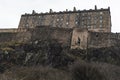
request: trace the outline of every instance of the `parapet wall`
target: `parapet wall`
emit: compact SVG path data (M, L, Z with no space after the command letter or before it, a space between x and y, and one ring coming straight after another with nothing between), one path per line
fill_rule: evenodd
M22 32L26 32L28 30L25 28L18 28L20 29L15 28L11 28L9 29L0 29L0 33L4 32L2 33L7 32L11 33Z
M120 45L120 33L99 33L93 32L89 32L88 43L88 47L90 48L94 47L95 48L108 47Z
M89 29L73 28L74 29L67 28L61 28L46 26L39 26L35 28L23 29L25 28L21 29L9 29L9 30L7 29L1 30L0 35L0 43L15 41L16 42L27 42L39 40L41 41L42 39L42 41L47 40L56 40L64 46L71 47L71 49L76 49L76 48L80 49L95 48L109 47L114 46L119 46L120 44L120 33L108 33L102 32L104 33L96 32L92 32L87 30Z
M9 42L14 41L16 38L16 33L6 32L0 32L0 43Z
M69 46L70 48L71 43L72 31L74 30L70 29L58 28L56 28L52 27L54 28L46 27L38 27L40 28L31 29L31 31L30 31L32 35L31 38L32 41L39 40L47 40L52 39L50 40L54 39L52 40L57 40L58 42L62 44L62 46Z
M15 30L15 28L13 29L0 29L1 34L3 32L12 32L10 33L18 32L18 31L17 27Z
M28 41L28 39L31 39L27 37L29 36L28 33L29 33L27 29L23 28L22 29L12 28L13 29L9 28L11 29L0 29L0 43L9 42L15 41L13 42L19 42ZM26 40L26 38L27 38L27 39Z

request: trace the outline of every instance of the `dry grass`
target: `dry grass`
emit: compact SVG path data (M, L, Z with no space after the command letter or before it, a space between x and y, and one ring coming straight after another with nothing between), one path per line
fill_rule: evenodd
M74 63L75 64L70 67L72 75L72 80L107 80L105 76L106 75L104 75L100 72L98 67L93 65L92 64L81 61L78 61Z
M49 66L45 67L41 66L23 67L17 66L5 71L3 74L0 74L0 80L120 80L120 67L118 66L113 65L104 63L88 63L81 61L77 61L68 68L65 69L67 70L63 70L54 68L50 68Z
M19 67L21 68L17 67L11 68L12 69L5 72L5 73L0 75L0 80L71 80L70 75L69 77L69 73L65 72L66 71L51 68L47 67L43 67L39 66L40 67Z

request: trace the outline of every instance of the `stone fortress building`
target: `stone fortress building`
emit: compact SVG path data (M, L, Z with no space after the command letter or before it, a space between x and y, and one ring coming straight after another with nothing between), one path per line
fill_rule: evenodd
M32 14L25 14L21 16L20 22L18 28L19 29L1 29L0 32L0 41L3 42L15 41L20 42L38 41L41 40L54 39L58 41L60 43L65 47L69 47L72 49L77 49L75 48L81 49L94 48L109 47L113 46L118 45L118 44L120 40L120 33L112 33L111 30L111 18L110 7L109 7L106 9L100 8L102 9L97 9L97 6L95 6L95 9L85 10L77 10L74 6L73 11L68 11L66 8L66 11L54 12L51 8L49 12L50 13L37 13L33 10Z
M26 14L21 16L21 18L20 23L18 28L35 28L37 26L49 26L53 27L66 28L86 28L90 31L101 32L111 32L111 19L110 10L109 6L107 9L97 9L96 5L94 10L90 9L91 10L85 10L79 11L81 10L76 10L75 6L73 10L74 11L68 11L68 10L61 12L53 12L53 11L51 8L49 13L41 13L39 14L37 13L33 10L32 14Z

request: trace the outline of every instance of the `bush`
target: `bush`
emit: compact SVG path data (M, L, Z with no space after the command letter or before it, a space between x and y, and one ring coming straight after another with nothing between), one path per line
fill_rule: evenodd
M82 62L75 62L75 64L71 66L71 70L72 76L73 79L71 80L106 80L105 76L100 72L98 68L88 63Z
M71 78L68 73L62 70L60 70L48 67L38 66L33 67L35 66L31 67L14 67L7 71L3 74L0 74L0 80L71 80Z

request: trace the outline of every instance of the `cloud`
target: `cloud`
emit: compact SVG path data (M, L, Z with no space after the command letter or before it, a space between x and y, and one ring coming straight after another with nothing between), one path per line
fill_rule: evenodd
M98 8L108 8L109 5L111 8L112 26L112 30L113 32L117 32L119 31L120 33L120 30L119 25L120 27L119 21L120 13L119 6L120 8L119 1L120 0L0 0L0 28L5 27L7 28L16 27L17 29L21 15L22 14L27 13L31 13L33 9L34 10L39 13L42 12L47 12L50 10L48 9L53 9L55 11L63 11L67 9L72 10L74 6L78 9L82 10L85 9L89 9L94 8L94 5L97 5Z

